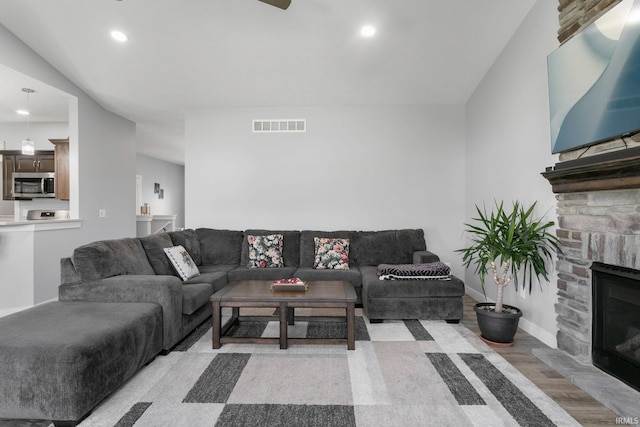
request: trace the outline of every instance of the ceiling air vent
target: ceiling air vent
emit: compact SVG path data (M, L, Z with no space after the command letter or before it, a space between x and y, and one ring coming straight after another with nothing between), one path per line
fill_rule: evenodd
M253 126L252 128L254 133L275 133L306 132L306 119L274 119L270 120L253 120Z

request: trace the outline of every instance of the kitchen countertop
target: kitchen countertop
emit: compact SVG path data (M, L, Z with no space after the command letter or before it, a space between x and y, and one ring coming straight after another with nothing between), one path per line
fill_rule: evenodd
M63 219L41 220L27 220L15 221L13 216L0 216L0 232L4 231L25 230L35 230L33 231L42 230L60 229L69 228L77 228L81 226L82 220L80 219Z

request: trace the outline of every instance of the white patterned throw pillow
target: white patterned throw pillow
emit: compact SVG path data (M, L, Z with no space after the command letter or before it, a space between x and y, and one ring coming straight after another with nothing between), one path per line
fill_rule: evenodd
M187 280L199 275L200 274L199 270L186 249L183 246L179 245L173 247L163 248L177 273L183 280Z

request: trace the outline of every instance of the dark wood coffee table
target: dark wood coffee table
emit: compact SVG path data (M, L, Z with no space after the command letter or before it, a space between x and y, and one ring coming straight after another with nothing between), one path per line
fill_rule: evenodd
M213 349L218 349L224 343L239 343L239 342L280 344L280 349L286 349L289 343L322 344L342 344L346 342L348 350L355 350L355 304L357 297L352 284L346 281L309 281L308 291L274 291L270 289L272 281L240 281L231 283L210 297L213 308L213 331L212 345ZM346 312L347 338L302 338L288 339L287 334L287 324L294 324L295 316L294 310L299 307L328 308L344 308ZM225 336L231 327L240 322L240 307L270 307L279 308L279 321L280 329L279 338L245 337L237 337ZM232 317L222 326L221 307L232 307Z

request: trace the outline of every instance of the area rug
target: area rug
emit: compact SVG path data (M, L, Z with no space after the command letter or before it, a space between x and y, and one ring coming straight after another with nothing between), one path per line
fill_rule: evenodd
M79 426L155 427L160 426L319 426L323 427L364 426L575 426L580 425L550 398L464 326L438 321L388 321L371 325L364 317L356 317L356 350L348 351L345 345L292 345L284 351L272 344L225 344L218 350L211 349L211 328L206 323L168 355L158 357L98 407ZM344 337L346 324L313 319L289 326L289 337ZM277 337L278 322L246 322L230 333L239 336Z

